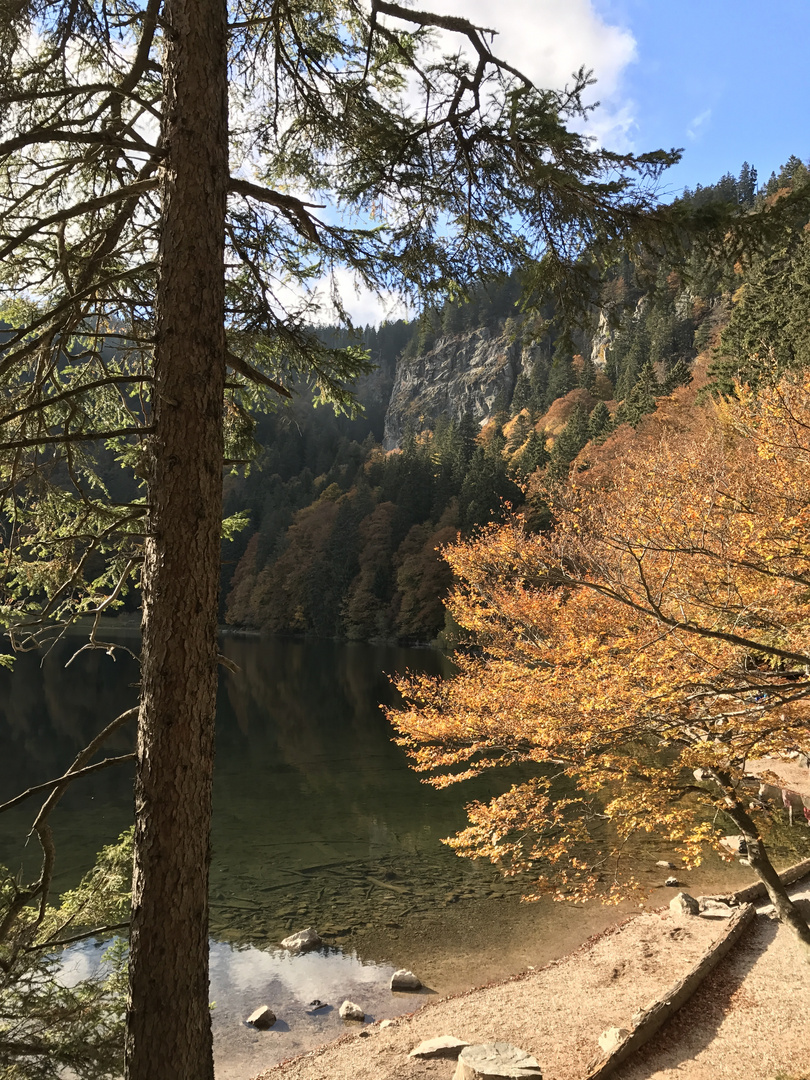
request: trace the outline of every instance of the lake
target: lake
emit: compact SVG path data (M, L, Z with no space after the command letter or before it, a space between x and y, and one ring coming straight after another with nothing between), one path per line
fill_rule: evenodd
M618 918L615 908L520 903L521 883L505 881L492 866L457 858L440 840L465 825L464 803L504 790L521 772L499 772L439 792L421 783L394 742L379 705L396 702L387 675L408 668L440 675L448 672L448 659L432 650L318 642L228 637L221 647L239 670L222 672L218 707L211 887L211 993L218 1079L242 1078L346 1030L336 1011L345 997L358 1002L375 1019L414 1010L431 994L456 992L561 955ZM70 637L46 655L20 655L13 673L0 672L0 803L22 789L61 774L94 733L136 700L137 665L126 653L82 652L66 667L82 639ZM132 822L132 770L119 766L73 783L52 819L57 849L56 890L72 887L98 851ZM39 803L34 799L0 818L0 862L33 875L37 866L35 844L23 844ZM289 932L312 925L329 945L318 953L292 957L277 945ZM692 892L718 882L749 881L743 870L712 859L687 881ZM673 854L651 839L638 850L636 874L653 888L664 878L653 862ZM65 977L78 978L96 966L101 949L91 942L70 951ZM398 966L414 969L428 988L420 995L391 994L389 977ZM280 1019L269 1032L257 1032L242 1023L255 1006L267 1003ZM134 732L119 732L106 748L109 755L130 751ZM668 889L652 896L660 905L673 893ZM331 1007L311 1012L315 998ZM137 650L137 635L120 641Z

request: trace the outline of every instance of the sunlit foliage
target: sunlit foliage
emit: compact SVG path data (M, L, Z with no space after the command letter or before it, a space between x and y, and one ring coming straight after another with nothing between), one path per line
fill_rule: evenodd
M662 435L656 447L628 455L599 486L560 485L548 492L555 524L548 533L528 534L518 516L444 550L458 581L449 603L450 612L479 648L458 657L459 675L446 682L416 676L398 681L409 707L389 714L416 767L438 786L460 780L491 766L520 760L540 765L539 777L490 802L469 807L470 826L449 842L462 855L486 858L534 878L534 892L552 888L578 900L600 891L615 899L635 885L621 855L632 834L652 831L676 845L688 866L698 864L703 850L732 828L746 837L751 866L768 881L774 876L761 838L768 813L746 773L751 759L809 750L810 638L810 496L806 480L810 456L810 374L791 375L757 395L740 386L733 400L705 408L700 425Z

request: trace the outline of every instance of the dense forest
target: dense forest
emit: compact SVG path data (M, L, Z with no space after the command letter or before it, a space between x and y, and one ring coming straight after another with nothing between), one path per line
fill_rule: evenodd
M602 446L607 457L660 401L701 371L702 394L730 392L736 379L751 383L810 362L807 316L810 299L810 238L805 220L797 220L788 236L764 242L744 259L723 258L695 244L640 271L629 258L610 268L602 280L590 327L566 330L551 308L525 314L520 307L520 282L511 277L481 285L467 301L452 301L411 323L400 321L359 331L353 340L367 350L376 370L359 381L355 390L362 410L354 419L312 406L302 391L291 405L261 419L256 434L262 449L246 473L235 472L226 483L226 513L246 511L249 525L223 548L223 617L234 628L363 640L449 641L455 631L442 605L451 574L436 548L498 517L504 504L525 505L527 479L538 471L551 482L588 467ZM443 349L478 335L517 359L517 373L507 393L499 389L483 417L462 397L433 416L411 416L395 449L383 450L385 417L397 371L426 358L441 361ZM741 215L810 182L807 166L796 156L760 187L749 163L711 185L685 191L679 201L692 210L722 202L735 204ZM535 495L525 507L532 528L544 527L543 500ZM345 333L327 326L321 332L328 344L345 344Z

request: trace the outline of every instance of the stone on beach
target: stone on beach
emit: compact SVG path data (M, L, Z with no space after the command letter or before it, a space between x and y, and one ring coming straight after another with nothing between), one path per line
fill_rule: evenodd
M538 1061L526 1052L508 1043L500 1042L467 1046L460 1052L453 1080L512 1080L543 1080Z
M599 1046L606 1055L611 1054L630 1033L627 1029L614 1026L608 1029L601 1034L598 1039Z
M339 1009L339 1014L342 1019L347 1020L361 1021L365 1020L365 1013L358 1005L348 1000L344 1000Z
M295 951L305 951L319 948L322 944L322 940L318 934L313 928L310 927L293 934L282 940L281 945L285 948Z
M698 901L690 895L682 891L670 900L669 907L671 914L675 916L698 915L700 908Z
M391 991L417 991L422 988L422 984L418 977L411 971L405 969L401 969L394 972L391 979Z
M470 1044L453 1036L443 1035L422 1042L409 1052L409 1057L416 1058L457 1058L461 1050Z
M263 1030L270 1028L276 1021L277 1017L267 1005L263 1005L258 1008L247 1018L246 1022L258 1029Z
M700 914L709 917L729 918L735 913L735 909L725 902L711 897L699 897L699 902Z

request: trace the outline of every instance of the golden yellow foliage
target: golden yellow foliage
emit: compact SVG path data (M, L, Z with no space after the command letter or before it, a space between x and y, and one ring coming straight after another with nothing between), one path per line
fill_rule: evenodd
M792 376L755 396L741 386L734 401L706 407L704 420L691 431L676 430L634 455L632 448L608 481L597 487L560 486L548 492L555 525L549 533L530 535L518 515L444 551L458 581L449 601L450 612L478 649L458 656L459 673L447 682L416 676L398 681L407 708L388 713L413 763L435 785L451 784L497 764L536 762L540 776L485 804L469 807L470 826L449 842L461 855L490 858L509 872L531 871L538 890L552 888L580 900L599 891L615 898L637 883L622 874L620 855L630 835L649 830L677 844L688 865L699 863L702 849L732 827L746 837L752 867L772 888L774 876L758 826L766 812L745 774L749 759L810 749L808 730L810 672L810 376ZM608 860L613 870L611 884L600 883Z

